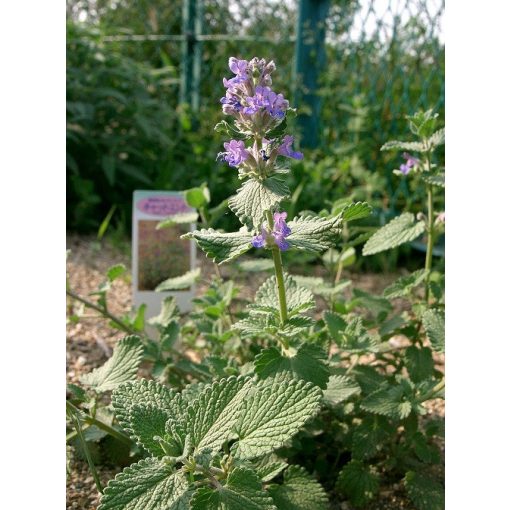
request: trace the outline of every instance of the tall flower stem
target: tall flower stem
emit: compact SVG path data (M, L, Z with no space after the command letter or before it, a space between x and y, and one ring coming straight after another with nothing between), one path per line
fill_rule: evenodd
M433 206L433 190L432 185L429 184L427 188L428 213L427 238L427 248L426 255L425 268L427 272L425 283L425 300L428 304L429 296L429 287L430 273L432 265L432 253L434 242L434 229Z
M288 318L288 314L284 282L282 261L279 247L275 246L272 249L272 253L278 289L278 293L280 309L280 320L282 324L286 322ZM274 222L270 211L266 211L266 216L269 228L272 231L274 227Z

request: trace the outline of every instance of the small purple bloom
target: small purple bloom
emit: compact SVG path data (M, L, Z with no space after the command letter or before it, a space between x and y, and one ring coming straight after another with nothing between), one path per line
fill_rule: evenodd
M246 102L248 106L244 108L243 113L248 114L254 114L267 106L267 91L270 90L269 87L256 86L255 91L255 95L253 96L246 97Z
M403 175L407 175L411 169L419 163L419 160L413 157L409 154L405 152L404 151L403 156L406 161L406 163L400 165L400 171L401 171Z
M274 118L281 119L285 116L285 112L288 108L289 104L282 94L277 94L268 87L265 87L269 90L266 94L266 108L270 115Z
M262 226L261 230L261 234L257 235L252 238L252 245L256 248L261 248L265 246L266 244L266 240L268 233Z
M242 106L239 100L239 98L227 90L226 95L227 96L220 98L220 102L223 106L223 111L233 108L233 110L237 112L241 111L243 107Z
M229 88L242 83L248 79L248 62L245 60L241 60L234 57L229 57L229 68L236 76L228 80L225 78L223 79L223 83L225 87Z
M232 140L229 142L225 142L224 145L226 152L222 152L218 154L218 157L222 157L229 165L229 166L234 167L238 166L242 163L248 158L250 154L246 149L243 141Z
M290 135L286 135L283 139L282 143L278 150L278 154L291 158L299 160L303 159L303 153L297 151L293 151L291 147L294 141L294 137Z
M291 230L285 222L287 215L286 211L282 213L273 213L274 223L273 231L269 233L263 226L261 229L261 234L253 237L252 241L252 245L257 248L265 247L268 235L271 235L275 243L281 251L286 251L290 246L288 242L285 238L291 234Z

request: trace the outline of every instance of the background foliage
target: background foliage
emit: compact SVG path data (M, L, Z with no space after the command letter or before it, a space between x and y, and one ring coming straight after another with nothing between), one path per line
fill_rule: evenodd
M181 67L182 2L155 0L139 2L97 0L68 0L67 60L68 114L68 228L80 231L95 231L114 204L116 208L112 221L129 233L131 194L134 189L185 189L207 181L215 202L220 202L235 191L236 174L223 163L216 162L216 155L221 149L221 138L211 129L222 116L218 101L224 91L221 82L229 55L247 58L256 55L275 59L279 69L276 85L301 112L305 109L292 101L293 89L298 86L292 78L297 2L204 0L203 32L208 38L201 45L200 105L196 116L178 99ZM369 201L376 209L375 219L380 225L403 209L418 212L415 205L422 200L420 188L412 188L405 179L399 179L391 172L401 164L394 154L378 152L383 142L391 138L404 138L406 114L421 108L433 108L444 117L444 49L441 37L443 0L413 1L336 0L331 3L326 26L327 65L319 83L322 102L320 146L306 152L305 160L294 165L292 186L295 190L291 206L296 211L307 209L317 210L341 197Z

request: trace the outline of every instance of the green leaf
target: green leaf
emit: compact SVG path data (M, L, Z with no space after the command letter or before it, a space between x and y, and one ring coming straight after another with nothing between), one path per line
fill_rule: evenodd
M428 142L431 148L433 149L441 145L445 145L445 128L441 128L434 133L429 137Z
M239 263L239 270L247 272L257 272L268 271L273 269L274 265L273 260L265 258L263 259L255 259L245 260Z
M315 301L312 294L308 289L298 286L295 280L285 272L283 276L286 295L287 309L289 318L301 312L307 311L315 306ZM257 291L253 304L248 307L251 311L265 313L271 313L279 317L280 312L278 292L278 286L276 276L273 275L265 281Z
M445 188L445 173L441 172L436 174L424 173L419 173L420 177L425 183L442 188Z
M329 378L326 389L323 394L324 402L333 407L343 402L353 395L361 394L361 389L357 382L347 376L341 375L334 375Z
M118 264L111 266L107 271L107 277L110 282L112 282L118 278L126 272L127 270L124 264Z
M159 292L181 290L190 288L200 277L201 273L201 268L197 268L187 272L184 274L177 277L170 278L162 282L156 287L155 291Z
M190 224L196 222L198 219L198 213L195 211L190 211L188 212L178 213L167 217L159 222L156 227L156 230L167 228L177 225L184 224Z
M186 421L186 429L190 436L192 445L197 453L207 450L213 453L219 450L224 442L234 437L232 431L242 410L242 403L247 397L246 395L251 385L250 379L243 377L232 377L215 382L211 385L207 386L187 411Z
M210 195L209 191L207 187L203 186L189 189L184 192L185 201L191 208L199 209L207 205L210 201Z
M404 388L400 385L387 388L382 388L368 395L365 399L361 401L360 407L368 412L385 416L395 419L404 419L412 412L412 404L405 395Z
M132 327L137 331L143 331L145 326L145 314L147 307L147 306L144 302L143 304L139 306L133 319L132 320Z
M253 388L243 402L243 409L236 430L240 439L232 447L233 455L243 459L255 458L271 452L282 445L295 434L304 423L318 412L322 395L320 389L312 384L282 376L278 376L264 380Z
M445 348L445 319L444 314L437 310L429 309L424 312L422 316L423 325L425 329L428 338L431 343L433 349L437 352L443 353Z
M207 257L212 258L214 262L221 264L233 260L249 250L252 246L251 242L253 235L247 232L242 231L230 233L223 233L210 229L203 229L185 234L181 237L185 239L195 239L200 248L206 253Z
M341 213L342 220L346 222L361 219L366 217L372 214L372 207L366 202L355 202L357 203L352 203L344 207Z
M380 150L383 151L391 150L406 151L419 152L421 153L426 152L427 148L422 142L408 142L393 140L386 143L382 146Z
M181 471L175 472L172 466L159 459L147 458L125 469L109 482L101 498L98 510L187 510L191 495L185 475Z
M399 278L384 290L383 295L385 298L392 299L410 295L412 290L424 281L428 273L427 269L420 269L410 274Z
M143 379L123 384L113 391L112 396L112 404L118 422L130 435L136 437L135 432L131 425L131 411L135 406L144 407L152 406L166 412L168 416L180 417L182 418L184 414L181 396L174 391L154 381L150 381Z
M152 455L158 457L165 455L165 452L158 441L154 439L154 435L165 439L166 432L165 425L168 420L171 416L168 410L150 405L134 405L130 407L129 416L129 427L131 432L131 436L134 437L138 444L140 445Z
M353 298L351 301L351 306L359 306L367 309L376 317L380 319L384 318L393 308L391 303L384 297L374 295L356 288L353 288Z
M298 217L288 223L291 233L286 239L291 247L301 250L319 253L331 247L334 247L340 239L342 216L340 215L328 219L317 217Z
M267 492L263 490L261 482L254 471L243 467L236 467L228 475L226 484L216 488L204 487L198 489L193 496L190 506L190 510L277 510L271 498Z
M267 483L280 474L289 464L273 454L267 456L263 457L252 462L252 466L253 465L258 477L260 478L263 483Z
M102 366L93 370L91 373L82 375L80 381L84 384L93 387L95 391L101 392L115 389L121 384L135 378L141 361L143 356L143 347L139 337L133 335L122 338L116 345L113 351L111 358Z
M275 177L271 177L263 180L249 179L245 181L235 195L230 198L228 203L230 208L249 229L259 231L261 223L265 220L265 211L274 211L281 201L288 197L290 192L285 182Z
M352 437L352 454L355 459L364 460L374 457L384 446L385 441L390 437L386 429L381 425L380 420L385 420L385 418L374 416L367 416L360 425L355 428Z
M350 501L357 507L363 507L376 495L379 489L379 478L376 472L369 466L367 466L358 460L351 460L342 470L338 478L337 485L338 489L349 498Z
M171 323L178 319L178 312L179 312L176 301L174 296L168 296L163 299L160 314L148 320L148 324L158 326L165 328Z
M274 502L279 510L328 510L329 507L327 495L322 486L303 468L299 466L291 466L284 472L284 480L282 485L273 484L268 487L268 491L272 497Z
M416 506L418 510L443 510L445 505L444 494L444 489L438 482L427 476L412 471L408 471L405 476L404 483L406 489L411 499Z
M394 248L402 244L412 241L421 235L425 230L425 222L421 220L417 221L412 213L403 213L378 230L367 242L363 248L363 256L370 255Z
M329 311L325 311L323 316L329 335L342 350L354 353L377 352L379 347L379 340L376 336L369 334L363 326L361 317L354 317L350 322L346 322L339 314Z
M352 375L354 375L364 394L369 394L379 389L386 384L386 379L383 375L378 372L376 368L368 365L356 365L352 370Z
M431 349L425 347L419 348L415 346L406 347L405 354L405 361L406 367L413 382L419 382L432 376L434 372L434 362Z
M274 347L262 350L255 358L255 371L261 379L266 379L279 373L283 373L287 372L292 374L298 379L311 382L323 389L326 388L329 376L329 370L325 362L327 358L326 354L320 346L308 343L303 345L295 352L293 356L285 356L281 354L279 350Z

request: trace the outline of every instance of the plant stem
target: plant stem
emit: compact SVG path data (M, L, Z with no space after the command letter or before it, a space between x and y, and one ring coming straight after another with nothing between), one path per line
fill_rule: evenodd
M280 309L280 321L282 325L287 321L288 315L286 297L283 274L283 269L281 255L279 248L275 245L272 249L273 260L278 289L278 293ZM270 211L266 211L266 217L268 222L269 230L273 230L274 226L274 222Z
M124 331L130 334L134 334L138 335L138 332L127 325L118 318L110 313L105 309L86 299L68 289L67 288L66 294L72 298L83 303L87 307L95 310L105 317L109 318L113 322L117 325Z
M425 268L427 272L425 283L425 300L428 304L429 296L429 287L430 273L432 265L432 253L434 242L434 229L433 206L433 192L432 185L429 184L427 189L428 201L428 223L427 250L426 255Z
M89 415L86 414L82 417L83 421L89 425L94 425L125 444L129 446L133 444L132 440L125 434L121 432L101 421ZM66 406L72 410L73 414L79 415L82 411L75 406L70 402L66 400ZM74 437L70 433L67 437L68 440Z
M445 385L445 379L443 378L439 383L434 386L431 390L424 395L420 397L420 402L424 402L431 399L435 397L436 393L438 393L444 389Z
M80 421L76 414L73 411L72 418L79 437L90 469L96 485L97 490L102 494L103 493L103 489L98 473L96 469L89 450L82 432Z

